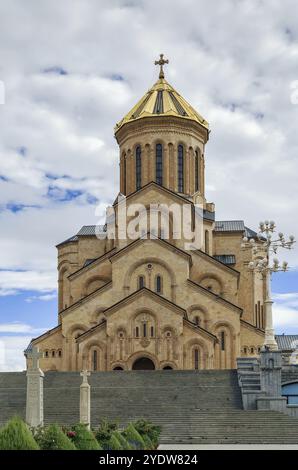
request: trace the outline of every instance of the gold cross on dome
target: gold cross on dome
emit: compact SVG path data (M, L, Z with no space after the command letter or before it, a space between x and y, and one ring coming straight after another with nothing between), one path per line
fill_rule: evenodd
M164 79L164 76L163 65L170 63L168 59L164 59L164 54L160 54L160 59L157 61L155 61L155 65L159 65L160 66L160 70L159 77L160 79Z

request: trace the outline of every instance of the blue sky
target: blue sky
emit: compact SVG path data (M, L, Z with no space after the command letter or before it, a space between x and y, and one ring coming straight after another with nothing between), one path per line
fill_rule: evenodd
M298 236L298 200L297 196L298 144L297 128L298 104L293 98L298 77L298 13L295 0L265 2L261 0L183 0L135 1L101 0L50 2L12 0L0 4L0 15L4 20L0 34L0 79L5 89L5 102L0 107L0 370L22 369L24 365L22 351L32 337L55 325L57 316L56 279L56 244L76 233L82 225L98 223L94 208L99 205L101 213L114 199L118 190L118 151L113 134L114 126L156 80L157 71L153 63L163 51L170 61L166 74L168 81L210 122L211 132L206 152L206 189L208 200L215 202L217 219L244 219L247 226L256 229L259 220L272 219L278 223L278 229ZM275 323L277 332L298 332L298 249L280 255L289 261L292 271L275 275L273 282Z

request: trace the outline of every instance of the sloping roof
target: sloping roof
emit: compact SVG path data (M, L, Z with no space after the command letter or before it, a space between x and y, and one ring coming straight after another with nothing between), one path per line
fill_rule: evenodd
M240 220L233 220L229 221L216 221L214 230L217 232L223 232L238 231L243 232L245 229L244 221Z
M258 234L253 230L245 226L244 221L242 220L233 220L229 221L216 221L215 224L214 230L217 232L244 232L244 236L248 238L256 238Z
M275 335L275 338L278 345L278 348L281 350L294 350L298 348L298 335Z
M129 122L132 122L146 117L169 116L174 116L185 119L195 121L207 129L209 126L208 122L168 83L164 78L160 78L124 117L115 127L115 134L124 125Z
M256 238L258 234L253 230L247 227L245 227L245 236L248 238ZM261 238L264 240L264 237Z
M236 259L235 255L227 255L223 254L225 255L214 255L214 258L223 263L227 265L232 265L236 263Z
M106 226L104 225L88 225L82 227L77 234L77 236L94 236L98 233L101 232L105 232L106 230L105 231Z

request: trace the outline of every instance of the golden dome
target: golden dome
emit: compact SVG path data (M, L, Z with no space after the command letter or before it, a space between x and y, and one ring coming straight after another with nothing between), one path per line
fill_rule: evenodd
M208 130L209 124L165 79L162 72L159 79L120 122L115 125L115 134L124 124L148 117L167 116L173 116L197 122Z

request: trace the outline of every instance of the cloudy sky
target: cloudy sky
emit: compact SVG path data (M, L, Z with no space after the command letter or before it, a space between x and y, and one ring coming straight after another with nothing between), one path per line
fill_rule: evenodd
M156 80L157 71L153 64L161 51L170 59L165 78L210 122L211 133L206 154L207 198L216 203L217 219L242 219L253 229L264 218L276 220L281 231L298 235L297 171L298 167L298 11L296 0L208 0L66 0L62 2L46 0L11 0L0 4L0 79L5 92L5 102L0 108L0 370L22 369L24 365L21 351L32 337L55 325L57 316L56 277L56 244L77 232L82 225L96 223L95 206L111 203L118 190L118 150L113 134L114 126ZM278 332L298 332L298 249L284 255L291 262L291 272L276 276L273 283L275 302L275 324Z

